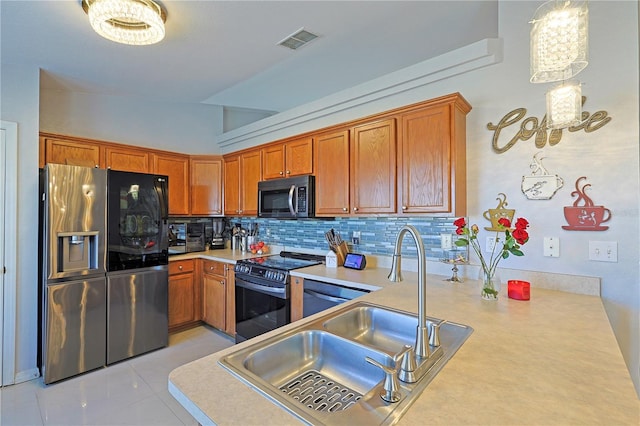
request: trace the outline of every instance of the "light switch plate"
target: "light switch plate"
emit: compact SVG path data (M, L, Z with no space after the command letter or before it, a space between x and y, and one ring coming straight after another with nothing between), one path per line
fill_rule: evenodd
M544 237L543 255L547 257L559 257L559 239L556 237Z
M442 234L440 235L441 239L441 249L444 250L451 250L452 248L452 235L450 234Z
M617 242L613 241L589 241L589 260L595 261L608 262L617 262Z

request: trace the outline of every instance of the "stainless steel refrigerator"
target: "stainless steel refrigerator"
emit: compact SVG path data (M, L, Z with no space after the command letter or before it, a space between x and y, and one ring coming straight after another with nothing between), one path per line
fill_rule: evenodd
M40 341L39 362L45 385L57 381L165 346L168 340L168 256L166 176L108 171L94 168L48 164L41 173L40 248Z
M41 181L41 260L39 264L41 268L41 342L40 363L45 384L53 382L103 366L106 359L106 244L106 170L73 166L50 164L45 167Z

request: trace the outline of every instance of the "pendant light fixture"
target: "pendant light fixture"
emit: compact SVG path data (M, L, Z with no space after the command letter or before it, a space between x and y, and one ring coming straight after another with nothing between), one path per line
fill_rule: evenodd
M547 128L558 129L577 125L581 122L582 110L581 86L579 81L564 81L574 77L588 65L588 9L586 1L562 0L551 0L539 7L534 16L530 33L530 79L531 83L563 82L546 92Z
M132 45L147 45L156 43L162 40L165 35L164 23L166 16L160 5L152 0L82 0L82 7L88 15L91 26L101 36L115 42Z
M539 7L534 16L530 34L530 60L531 76L530 81L534 83L553 82L572 78L585 68L588 63L588 10L586 1L551 0Z
M581 86L578 81L568 81L556 86L551 89L546 93L547 127L553 129L558 129L578 125L582 120L582 101Z

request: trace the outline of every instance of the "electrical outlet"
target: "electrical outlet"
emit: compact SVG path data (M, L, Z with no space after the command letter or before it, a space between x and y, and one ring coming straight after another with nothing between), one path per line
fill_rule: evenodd
M352 241L353 245L359 245L360 243L360 238L361 234L360 231L353 231L352 236Z
M450 234L442 234L440 235L441 239L441 249L444 250L451 250L452 248L452 235Z
M546 257L559 257L559 239L556 237L544 237L543 254Z
M498 239L495 237L486 237L486 242L485 251L488 252L492 252L494 249Z
M605 262L617 262L617 242L607 241L589 241L589 260Z

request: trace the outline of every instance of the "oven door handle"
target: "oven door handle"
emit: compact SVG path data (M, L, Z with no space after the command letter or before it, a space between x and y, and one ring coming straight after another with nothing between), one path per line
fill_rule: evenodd
M286 287L272 287L260 285L252 283L242 280L237 280L237 278L235 283L236 287L240 287L266 294L272 294L280 298L286 298Z
M325 294L310 290L304 290L304 293L306 293L315 297L325 300L333 302L341 303L348 302L350 299L327 295Z

